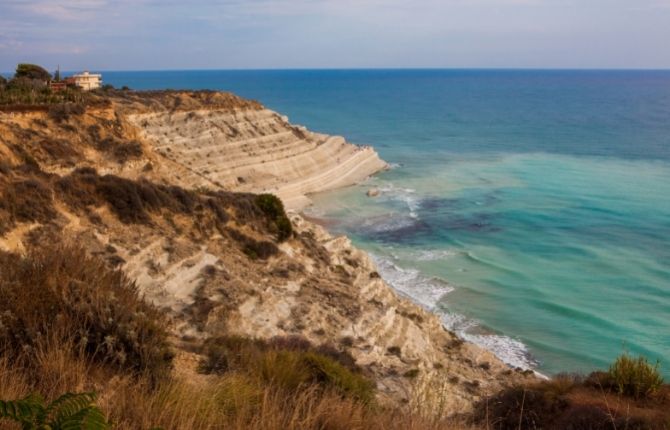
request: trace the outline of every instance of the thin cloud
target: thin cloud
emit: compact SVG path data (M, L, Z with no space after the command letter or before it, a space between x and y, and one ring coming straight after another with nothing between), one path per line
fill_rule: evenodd
M238 68L251 67L464 67L471 66L534 67L594 67L629 66L670 67L670 54L662 42L670 39L670 0L637 0L631 3L623 0L214 0L0 0L0 70L12 68L18 59L91 67L129 69L174 67ZM602 49L603 46L626 47L626 55L622 49Z

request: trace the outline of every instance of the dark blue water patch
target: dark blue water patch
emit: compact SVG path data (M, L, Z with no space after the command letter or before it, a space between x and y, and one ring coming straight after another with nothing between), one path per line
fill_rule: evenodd
M490 209L504 202L504 198L501 191L482 188L480 189L471 189L459 196L451 196L447 197L435 196L422 197L418 202L418 213L423 217L434 217L443 214L452 215L457 212L462 213L476 212ZM484 216L493 217L490 213Z
M433 226L423 220L400 216L395 215L381 218L371 223L367 220L350 229L355 234L367 240L387 244L401 244L407 246L424 244L427 239L434 239L437 233Z
M442 210L452 211L457 210L461 210L472 205L472 203L464 199L456 198L432 197L428 198L425 198L420 201L420 205L421 213L433 213Z
M442 213L431 216L425 219L394 215L378 218L372 221L370 219L348 228L355 234L367 240L387 244L400 244L404 246L420 245L433 241L449 241L452 235L465 233L483 235L501 232L502 228L495 223L495 215L481 212L464 215L457 213Z
M431 218L430 223L439 223L439 227L448 234L455 231L479 233L495 233L500 232L504 229L495 224L496 215L484 212L465 215L452 214L439 219Z

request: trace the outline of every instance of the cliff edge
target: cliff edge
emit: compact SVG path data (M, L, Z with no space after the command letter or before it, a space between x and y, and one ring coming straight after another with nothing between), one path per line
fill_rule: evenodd
M347 237L335 237L297 215L291 215L292 234L279 241L276 220L264 213L253 191L278 194L291 209L306 204L308 194L354 183L386 166L371 148L362 148L290 125L285 119L255 103L228 94L208 92L121 93L108 95L81 111L33 110L0 114L0 250L19 252L46 242L73 241L133 278L146 299L170 314L175 348L191 352L208 339L231 333L264 340L279 336L298 336L318 345L330 345L351 355L376 381L380 401L395 404L411 403L421 389L439 383L441 408L448 414L468 412L477 400L525 378L525 374L511 370L488 351L462 341L443 327L438 317L398 295L380 277L368 256L351 245Z
M280 197L288 209L299 209L309 204L308 194L329 190L354 184L387 167L372 147L352 145L342 137L319 134L289 123L287 118L275 112L257 105L247 105L232 109L213 107L175 110L165 106L157 111L127 115L128 120L139 129L142 137L158 153L185 166L196 174L225 189L240 191L272 193Z

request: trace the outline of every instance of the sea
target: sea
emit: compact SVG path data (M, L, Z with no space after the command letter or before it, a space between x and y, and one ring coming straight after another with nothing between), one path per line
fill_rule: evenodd
M106 83L138 89L221 89L254 99L315 131L344 136L351 143L374 146L390 168L359 185L315 196L306 213L323 221L333 233L345 234L375 258L380 274L394 289L441 316L444 324L464 338L489 349L510 365L549 374L605 369L620 353L642 354L660 365L665 376L670 378L670 71L542 70L342 70L190 71L102 72ZM379 190L377 198L365 195L372 188Z

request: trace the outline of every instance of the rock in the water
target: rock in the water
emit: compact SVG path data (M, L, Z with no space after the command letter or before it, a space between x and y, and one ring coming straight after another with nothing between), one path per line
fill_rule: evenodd
M380 192L378 188L372 188L368 190L366 194L369 197L375 197L379 196Z

